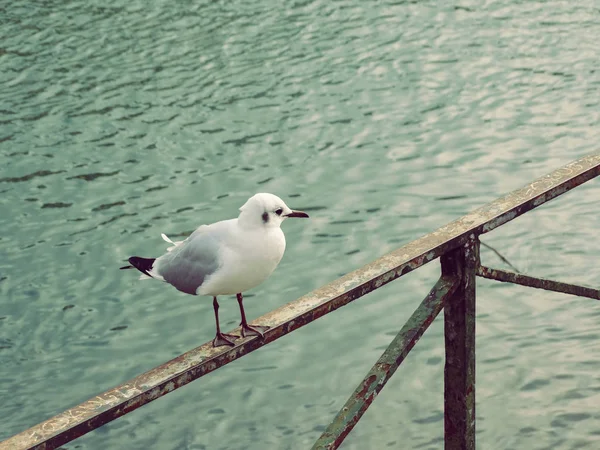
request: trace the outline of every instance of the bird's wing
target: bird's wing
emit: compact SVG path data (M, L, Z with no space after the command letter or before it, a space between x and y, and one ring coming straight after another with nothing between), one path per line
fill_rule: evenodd
M159 276L179 290L191 294L195 294L198 287L202 285L206 278L217 270L221 264L221 259L219 255L220 243L220 233L211 226L201 226L184 241L171 247L168 252L156 260L151 273Z

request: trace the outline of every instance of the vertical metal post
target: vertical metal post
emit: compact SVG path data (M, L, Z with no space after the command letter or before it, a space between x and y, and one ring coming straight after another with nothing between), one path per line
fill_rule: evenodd
M444 371L445 439L445 450L475 450L475 444L475 295L476 271L479 265L479 243L478 236L471 234L467 243L461 247L441 257L442 271L444 275L455 276L459 279L458 286L444 307L445 347L446 358Z

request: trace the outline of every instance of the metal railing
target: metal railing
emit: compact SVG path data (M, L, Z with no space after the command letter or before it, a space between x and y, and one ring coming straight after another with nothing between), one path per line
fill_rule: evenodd
M445 450L475 449L475 294L476 276L600 300L599 290L481 266L479 256L480 236L539 206L600 174L600 154L594 154L575 161L525 186L328 284L257 319L255 323L270 326L263 339L253 337L237 340L234 347L213 348L210 341L115 388L94 397L1 443L0 450L31 449L53 449L132 411L261 347L297 329L438 258L441 262L441 277L314 445L312 449L335 449L340 445L440 311L444 309L445 349L446 356L444 374Z

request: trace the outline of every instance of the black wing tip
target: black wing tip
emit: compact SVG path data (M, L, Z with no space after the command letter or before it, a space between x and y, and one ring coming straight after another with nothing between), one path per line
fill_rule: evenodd
M135 268L146 275L151 276L149 272L152 268L154 262L157 258L147 258L132 256L128 260L131 265L130 267L134 267Z

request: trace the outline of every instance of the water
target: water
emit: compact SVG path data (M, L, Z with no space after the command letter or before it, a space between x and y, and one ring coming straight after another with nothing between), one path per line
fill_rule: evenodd
M257 317L584 154L595 152L600 138L599 10L595 1L468 1L446 5L439 2L289 1L168 2L75 0L67 2L1 2L0 7L0 359L1 440L213 338L211 300L187 296L159 283L137 283L134 275L116 269L131 254L155 255L166 247L159 234L184 235L200 224L233 217L246 198L258 191L276 192L293 207L310 211L311 221L285 222L288 250L274 276L247 296L248 317ZM65 446L69 449L218 449L307 448L312 444L436 280L439 266L432 264L243 359ZM600 389L599 306L594 301L479 280L477 314L477 441L485 449L597 448ZM597 286L598 182L592 182L485 237L523 272ZM436 321L343 445L347 449L399 447L433 449L442 448L443 326ZM221 312L228 329L239 319L235 299L223 299ZM502 268L502 263L484 248L483 261Z

